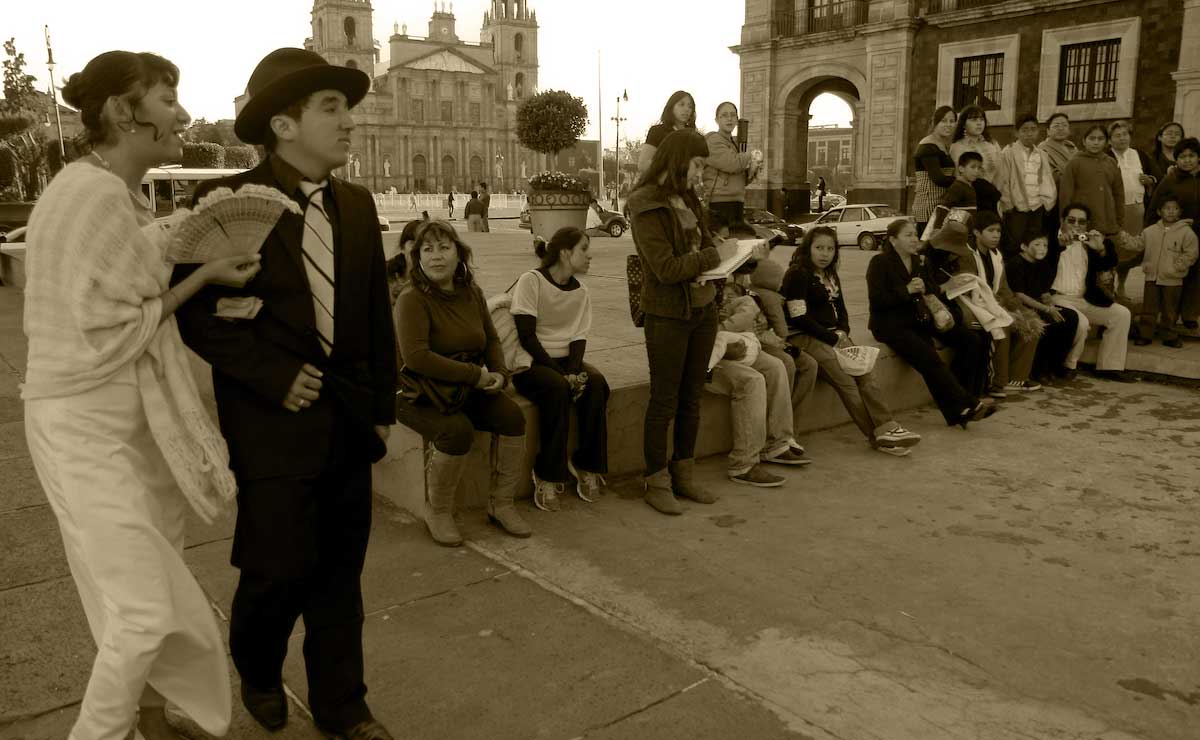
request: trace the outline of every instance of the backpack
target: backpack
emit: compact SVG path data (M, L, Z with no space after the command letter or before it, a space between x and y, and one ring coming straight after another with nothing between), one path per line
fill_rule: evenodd
M642 291L644 276L642 261L639 254L627 255L626 266L629 308L633 325L639 327L644 327L644 314L641 307Z

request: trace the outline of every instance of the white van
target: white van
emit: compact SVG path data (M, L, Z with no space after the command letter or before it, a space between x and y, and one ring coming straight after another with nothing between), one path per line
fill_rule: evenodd
M150 169L142 180L141 187L143 193L153 207L155 218L167 216L179 208L190 207L193 194L199 182L231 176L246 171L242 169L212 168L187 168L169 165Z

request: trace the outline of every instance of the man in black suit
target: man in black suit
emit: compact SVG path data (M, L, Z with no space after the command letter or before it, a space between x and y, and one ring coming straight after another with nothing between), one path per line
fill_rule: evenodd
M285 212L262 246L262 272L241 290L220 288L204 291L177 313L185 343L211 364L219 418L239 484L238 513L231 560L241 572L231 614L230 647L241 678L243 702L258 721L272 731L286 724L287 706L282 687L282 667L296 618L305 617L304 651L311 707L317 726L330 737L352 740L391 740L366 706L363 676L361 575L371 523L371 464L384 455L389 427L395 420L396 351L383 251L373 198L364 188L330 177L331 171L346 164L354 122L349 110L365 96L370 80L362 71L332 66L317 54L299 49L279 49L262 60L248 81L249 101L238 115L234 130L242 141L265 146L269 157L254 170L204 184L196 193L197 200L213 188L256 184L276 188L297 201L304 215ZM223 318L229 306L258 302L262 305L251 318Z

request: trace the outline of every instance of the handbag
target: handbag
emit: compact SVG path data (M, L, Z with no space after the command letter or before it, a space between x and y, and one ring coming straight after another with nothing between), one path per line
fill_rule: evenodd
M433 406L439 413L446 415L457 413L468 399L472 385L434 379L411 370L406 365L400 368L397 377L397 396L413 404ZM471 352L463 352L450 356L452 360L477 364L478 354Z
M644 313L641 306L642 290L644 279L643 267L640 255L636 254L627 255L626 266L628 294L628 300L632 322L635 327L644 327Z
M954 318L950 311L935 295L929 294L924 294L920 303L923 304L930 318L928 323L939 333L943 333L953 328L955 324Z

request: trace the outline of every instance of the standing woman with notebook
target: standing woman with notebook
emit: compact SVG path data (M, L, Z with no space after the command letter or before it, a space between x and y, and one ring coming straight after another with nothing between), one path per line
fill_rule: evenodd
M717 265L736 250L735 242L724 242L720 250L714 246L691 183L701 176L709 149L703 136L691 129L666 135L644 175L640 178L628 202L636 247L645 271L641 296L650 380L650 398L644 422L644 442L646 503L662 513L675 515L683 513L676 494L701 503L714 503L717 497L695 485L693 477L695 443L700 422L700 402L709 360L717 333L716 290L712 283L696 284L696 277ZM674 419L674 455L668 466L667 430Z

